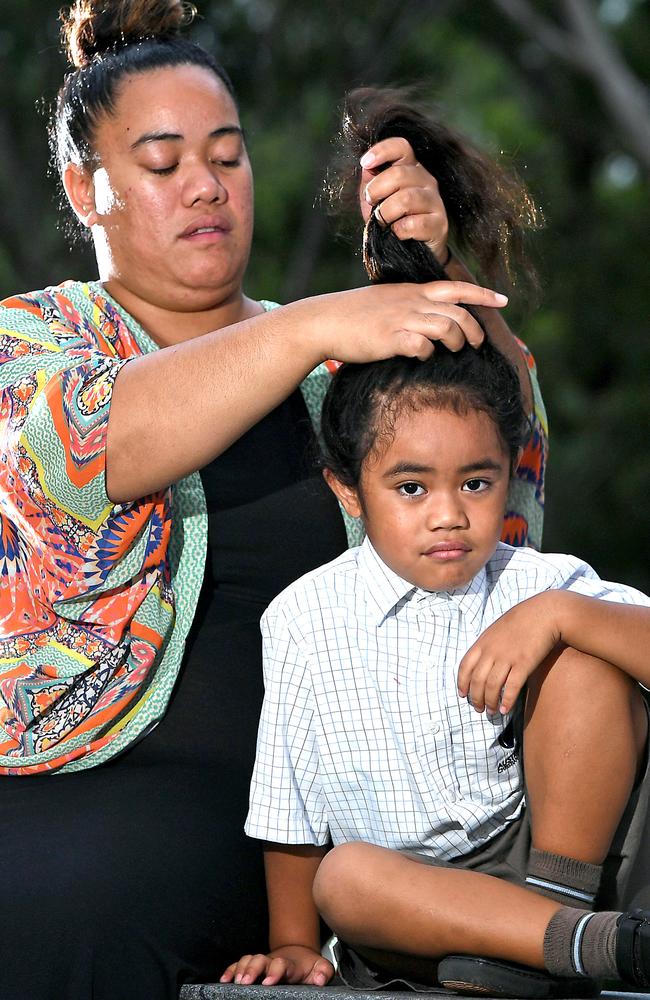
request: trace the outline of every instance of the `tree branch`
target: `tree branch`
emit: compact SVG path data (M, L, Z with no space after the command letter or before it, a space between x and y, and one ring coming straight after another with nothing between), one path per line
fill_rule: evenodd
M550 53L565 61L584 68L582 64L582 55L574 40L554 23L534 9L527 0L494 0L494 4L515 24Z
M647 89L626 65L619 52L598 21L591 7L583 0L563 0L563 5L574 34L584 54L585 72L591 77L605 104L625 135L630 148L644 165L650 170L650 102Z
M589 0L561 0L568 28L562 29L539 13L528 0L493 0L495 6L508 16L523 32L543 46L548 52L582 72L592 80L604 104L630 150L646 168L650 171L650 102L647 89L628 67L611 39L602 27Z

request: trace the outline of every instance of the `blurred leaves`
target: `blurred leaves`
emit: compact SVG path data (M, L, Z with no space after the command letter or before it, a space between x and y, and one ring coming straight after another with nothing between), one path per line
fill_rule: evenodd
M256 232L247 290L254 295L284 300L364 281L355 247L337 237L319 199L343 94L357 84L420 83L422 93L451 121L521 174L544 212L548 226L532 241L542 283L541 306L535 307L522 296L509 306L509 319L535 352L552 426L544 547L583 555L605 578L626 580L650 591L650 284L647 265L649 224L648 170L625 125L605 97L606 83L570 58L564 58L505 11L506 0L404 0L399 4L340 0L304 5L286 0L199 0L202 16L193 34L226 65L237 90L256 176ZM53 178L47 176L46 118L35 110L40 97L52 100L65 67L58 50L56 12L50 0L4 0L0 47L0 192L4 209L0 240L0 290L2 294L96 273L88 248L70 250L57 223ZM641 136L650 129L645 110L650 41L650 4L634 0L526 0L520 4L567 39L577 28L571 18L579 7L640 88L632 123Z

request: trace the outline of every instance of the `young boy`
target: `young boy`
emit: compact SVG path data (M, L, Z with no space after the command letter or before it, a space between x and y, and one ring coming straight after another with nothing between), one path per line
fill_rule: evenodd
M350 515L363 517L367 537L363 545L297 581L273 602L263 620L266 689L246 832L267 842L266 867L271 923L270 955L247 956L227 969L222 981L327 983L334 970L320 954L319 914L343 941L340 972L350 985L375 986L398 979L506 995L592 995L600 978L625 978L638 988L650 977L650 926L645 916L619 915L626 865L638 846L646 799L634 792L645 763L647 716L638 681L649 682L650 600L634 589L601 581L589 566L570 556L548 556L498 543L510 476L519 454L524 420L515 373L498 353L488 345L452 354L439 349L430 363L399 359L342 369L334 379L323 414L327 480ZM592 913L605 869L599 904L614 901L616 912ZM611 884L610 866L618 867L617 884ZM618 827L624 853L613 843Z

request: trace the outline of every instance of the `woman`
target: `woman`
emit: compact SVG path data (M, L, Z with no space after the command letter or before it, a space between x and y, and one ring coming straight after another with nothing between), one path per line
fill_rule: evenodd
M252 230L252 177L230 82L208 54L179 37L184 8L174 0L124 0L109 5L79 0L68 16L65 32L76 67L60 92L53 133L63 185L77 219L92 232L101 281L71 283L7 300L2 306L2 511L3 566L0 706L1 834L10 863L4 889L12 947L3 950L0 999L176 998L181 982L211 979L247 945L265 946L266 916L260 855L242 833L261 693L258 627L261 610L290 580L341 551L348 542L340 512L308 461L329 357L353 361L403 354L427 357L436 338L454 347L483 338L479 326L459 302L494 308L504 298L469 283L358 289L276 308L247 298L242 289ZM371 200L381 196L386 224L429 242L445 261L446 223L434 181L404 144L376 149L376 167L402 161L365 182ZM494 318L497 339L507 334Z

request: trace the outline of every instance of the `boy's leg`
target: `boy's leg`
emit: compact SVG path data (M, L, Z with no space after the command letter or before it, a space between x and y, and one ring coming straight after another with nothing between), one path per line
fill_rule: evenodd
M543 940L549 921L562 906L555 901L489 875L448 866L440 867L419 862L404 854L361 842L352 842L335 848L326 855L319 868L314 885L315 902L325 921L339 937L354 947L399 953L436 959L457 951L507 959L540 969L544 969Z
M401 855L365 844L350 844L336 849L324 860L315 885L316 902L327 921L344 940L363 949L373 948L435 959L454 952L508 960L539 969L548 968L549 924L555 963L550 966L556 975L572 976L571 940L564 923L581 919L580 910L561 893L551 899L474 871L422 866ZM610 665L567 649L549 658L529 688L526 722L525 760L533 820L533 843L539 855L600 868L632 791L646 741L647 716L636 686ZM616 976L616 918L601 913L584 934L586 950L600 960L605 949L610 967L591 974Z
M570 906L592 909L603 865L639 775L647 738L647 710L638 685L611 664L567 648L550 656L529 681L524 731L524 764L532 842L528 873L530 886Z
M320 913L339 938L374 966L374 986L405 978L424 984L448 983L455 989L519 997L591 996L599 991L595 980L623 978L634 987L646 989L650 986L650 914L586 913L504 880L475 871L420 863L398 852L360 842L352 842L335 847L322 861L314 883L314 898ZM349 985L371 985L357 980Z

